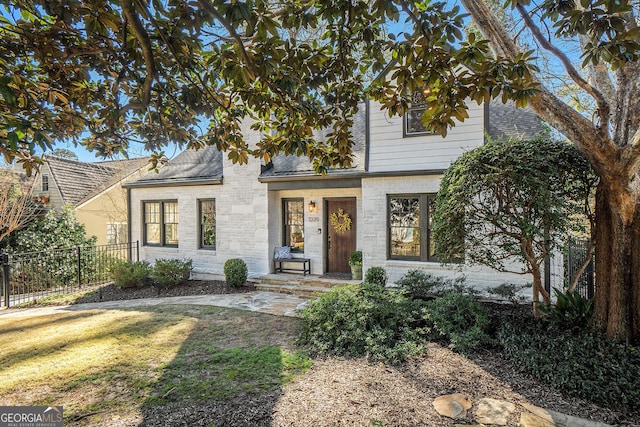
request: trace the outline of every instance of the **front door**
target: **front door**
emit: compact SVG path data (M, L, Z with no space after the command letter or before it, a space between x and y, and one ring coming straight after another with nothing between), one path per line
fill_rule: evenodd
M348 263L351 251L356 250L356 198L345 198L341 199L325 199L325 221L327 233L326 232L327 273L350 273L350 267Z

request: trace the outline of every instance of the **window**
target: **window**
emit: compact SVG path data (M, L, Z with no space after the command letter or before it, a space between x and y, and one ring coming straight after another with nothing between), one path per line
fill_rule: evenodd
M431 217L435 204L435 194L417 194L415 195L396 195L388 196L388 251L390 259L401 259L423 261L437 261L431 234Z
M422 116L427 108L426 106L425 93L421 92L416 92L413 97L412 103L404 117L404 136L416 136L430 134L430 132L426 130L422 120Z
M41 191L45 192L49 191L49 177L47 174L43 174L41 177Z
M107 223L107 244L118 244L127 243L128 238L127 233L127 223Z
M292 252L304 252L304 199L283 199L284 225L283 224L284 233L283 240L285 246L290 246Z
M200 248L207 249L216 249L216 223L215 200L212 199L208 200L198 200L199 207L200 239Z
M144 222L144 236L143 240L145 245L170 246L178 246L178 203L175 201L156 201L152 202L143 202Z

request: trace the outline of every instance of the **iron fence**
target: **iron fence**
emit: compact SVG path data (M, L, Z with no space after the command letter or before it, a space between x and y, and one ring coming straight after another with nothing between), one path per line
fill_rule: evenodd
M589 245L589 240L579 240L571 243L567 246L565 258L565 272L567 284L571 283L580 268L583 264L586 258ZM594 297L595 283L595 278L594 257L592 256L587 267L578 280L576 290L584 297L590 299Z
M81 246L37 252L10 254L2 254L1 263L1 272L2 285L0 292L4 306L7 307L28 302L54 294L66 294L75 292L84 286L103 283L110 281L109 269L116 262L122 260L139 260L139 241L130 243L92 246Z

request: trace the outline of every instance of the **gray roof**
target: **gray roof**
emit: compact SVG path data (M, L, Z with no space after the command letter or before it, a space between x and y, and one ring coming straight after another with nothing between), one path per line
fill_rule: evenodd
M327 172L327 177L338 176L348 176L361 173L365 171L366 142L366 115L365 104L362 102L361 107L354 117L354 123L351 130L354 143L352 147L353 153L352 168L330 168ZM261 178L275 178L293 176L310 176L317 175L313 167L311 160L307 156L283 155L278 155L272 161L273 166L261 174ZM325 139L328 131L319 132L315 137L321 140Z
M128 187L160 186L175 185L182 185L206 183L221 183L223 171L223 160L222 153L214 146L208 146L199 150L187 149L171 160L157 171L151 171L139 179L124 185Z
M45 154L44 158L48 165L51 176L59 190L64 203L75 207L90 199L118 182L125 177L142 168L148 163L149 158L141 158L88 163Z
M516 108L513 102L509 102L505 104L498 102L490 102L488 108L489 113L488 116L486 133L492 140L513 139L528 140L539 136L545 131L542 122L531 108Z

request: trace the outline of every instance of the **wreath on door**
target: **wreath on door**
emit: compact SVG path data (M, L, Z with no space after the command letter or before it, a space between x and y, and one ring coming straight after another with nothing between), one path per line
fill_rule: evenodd
M349 215L342 210L344 209L338 209L338 211L331 214L329 219L331 224L337 232L343 233L350 230L352 221Z

